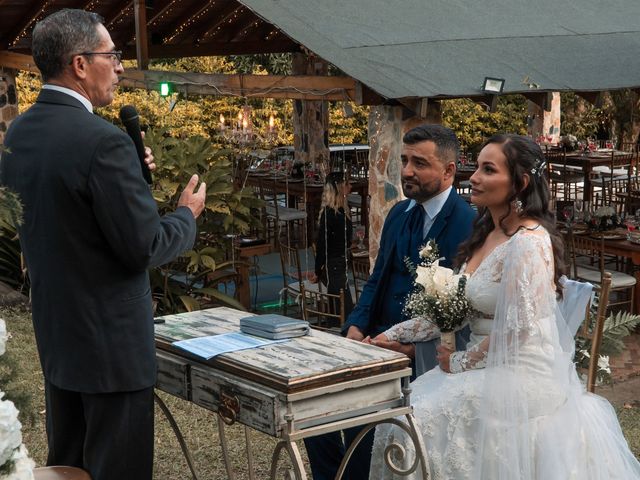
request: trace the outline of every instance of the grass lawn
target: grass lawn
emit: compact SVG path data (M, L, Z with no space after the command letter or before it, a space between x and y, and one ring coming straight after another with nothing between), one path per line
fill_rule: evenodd
M5 309L0 311L0 316L5 319L11 337L7 345L7 354L16 358L18 373L6 390L12 391L27 391L31 404L20 412L23 425L23 440L37 465L44 465L47 450L44 427L44 413L43 382L29 312L23 310ZM221 479L228 477L224 467L218 434L216 415L195 405L162 393L161 397L167 403L183 433L193 456L197 472L201 478ZM155 478L166 480L183 480L191 477L177 440L161 411L156 407ZM272 451L275 444L275 438L250 430L254 461L257 478L268 478ZM238 424L226 429L231 458L234 462L238 479L249 478L245 445L245 429ZM640 458L640 407L635 403L632 408L618 408L617 412L625 435L636 457ZM303 457L306 453L301 445Z

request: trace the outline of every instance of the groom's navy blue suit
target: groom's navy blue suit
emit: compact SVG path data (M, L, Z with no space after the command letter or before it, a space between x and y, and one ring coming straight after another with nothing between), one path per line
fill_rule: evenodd
M413 275L406 266L405 258L409 256L414 266L419 263L418 248L408 248L412 243L410 226L413 208L424 208L412 200L404 200L395 205L388 214L383 227L378 254L373 271L361 294L357 305L342 329L344 335L352 325L358 327L364 335L376 336L396 324L406 319L402 312L405 298L413 287ZM440 264L450 268L460 244L470 236L476 212L452 189L449 196L424 239L423 244L432 238L436 241L440 254L444 259ZM314 480L328 480L334 478L344 454L344 445L349 446L361 428L344 430L345 440L343 444L340 431L304 440L310 458ZM371 431L362 441L351 458L344 478L348 480L368 479L371 450L373 436ZM416 355L422 355L421 364L430 369L437 365L435 347L438 342L425 342L416 347ZM457 334L457 348L463 348L467 340L464 334Z
M404 261L405 257L410 257L414 266L419 262L418 251L404 251L401 247L408 244L403 237L410 235L408 224L412 208L416 208L414 200L404 200L393 207L386 218L381 237L378 254L373 271L361 294L357 305L342 329L344 334L352 326L356 326L366 335L373 337L405 319L402 313L405 298L413 286L413 275L407 268ZM434 239L437 243L440 254L444 259L440 264L450 268L457 251L459 244L469 237L473 220L476 212L453 189L423 241Z

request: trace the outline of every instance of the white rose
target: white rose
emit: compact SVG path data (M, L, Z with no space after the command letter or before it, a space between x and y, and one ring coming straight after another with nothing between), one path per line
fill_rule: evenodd
M7 400L2 400L4 393L0 391L0 465L6 463L12 456L16 448L20 446L22 442L21 431L21 424L18 419L18 411L12 402Z
M5 349L6 343L8 337L7 334L5 321L2 319L0 319L0 356L4 354L5 353Z
M448 268L438 266L434 267L433 281L436 293L441 296L448 295L451 291L453 279L453 270Z
M433 271L433 267L417 266L416 271L417 276L415 281L424 288L425 292L432 293L434 289Z
M428 243L420 250L419 255L421 258L425 258L429 256L431 254L432 248L431 244L429 243Z

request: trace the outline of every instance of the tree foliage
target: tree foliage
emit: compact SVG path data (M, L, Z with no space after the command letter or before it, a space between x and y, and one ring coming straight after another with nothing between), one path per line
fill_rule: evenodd
M511 95L499 98L496 112L489 112L485 106L468 99L456 99L442 101L442 116L443 124L455 131L462 146L467 149L474 150L487 138L496 133L505 132L526 134L527 103L523 96Z

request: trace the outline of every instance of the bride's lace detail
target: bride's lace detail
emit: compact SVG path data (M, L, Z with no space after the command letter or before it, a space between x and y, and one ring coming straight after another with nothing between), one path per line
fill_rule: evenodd
M583 392L571 360L560 347L557 323L563 319L557 308L553 275L553 254L549 236L542 227L534 231L520 231L485 258L467 282L467 295L480 315L470 321L471 339L465 351L453 353L455 376L436 367L413 381L411 398L415 417L427 451L429 480L562 480L577 478L592 480L626 479L640 480L640 465L627 446L612 408L603 398ZM377 426L373 449L370 479L377 480L404 478L418 480L422 477L417 471L407 477L395 477L384 465L384 448L395 441L407 450L405 461L396 463L406 468L415 458L414 444L401 429L387 424Z
M384 333L390 341L397 341L403 343L419 342L431 340L440 336L440 331L435 325L421 317L416 317L397 324L388 329Z
M480 343L471 347L464 351L459 351L453 352L450 356L450 369L451 373L460 373L468 370L486 368L487 348Z

